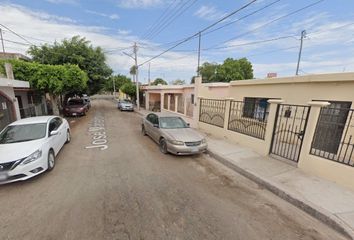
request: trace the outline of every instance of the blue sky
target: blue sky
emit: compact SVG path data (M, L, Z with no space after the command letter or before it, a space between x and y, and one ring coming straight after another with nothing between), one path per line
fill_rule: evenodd
M139 63L145 62L172 45L168 43L188 37L251 1L189 0L103 0L99 1L67 0L35 0L31 1L19 0L0 1L0 23L22 35L31 43L37 45L78 35L85 36L95 46L102 46L107 53L108 62L116 73L127 74L133 61L122 53L123 49L129 53L134 41L139 43ZM294 76L300 40L301 30L306 30L307 36L304 41L303 55L299 73L303 75L317 73L354 71L354 1L350 0L297 0L257 0L248 7L215 27L229 25L225 27L202 36L202 61L221 62L228 57L238 58L246 57L253 63L255 77L262 78L269 72L277 72L279 76ZM197 39L193 39L151 62L151 78L162 77L168 80L183 79L188 82L195 73L197 66ZM25 53L28 47L27 42L4 29L5 47L7 51ZM140 81L147 82L147 64L140 68ZM299 10L311 4L315 4L303 10ZM167 23L171 23L161 29L160 27Z

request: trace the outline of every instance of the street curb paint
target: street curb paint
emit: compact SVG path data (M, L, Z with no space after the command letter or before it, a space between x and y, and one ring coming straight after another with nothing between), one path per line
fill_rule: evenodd
M354 233L345 223L335 216L327 211L317 206L315 206L311 203L303 200L298 199L297 197L290 193L283 190L276 186L276 184L265 180L258 176L234 164L218 154L207 150L207 154L208 154L215 159L225 166L233 170L254 182L286 201L327 225L347 238L351 240L354 240Z

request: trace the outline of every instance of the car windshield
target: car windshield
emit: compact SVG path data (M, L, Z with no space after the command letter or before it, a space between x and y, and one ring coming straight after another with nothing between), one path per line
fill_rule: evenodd
M36 140L45 137L46 133L46 128L47 124L45 123L39 123L37 124L13 125L6 128L0 133L0 144L5 144L22 142Z
M121 102L121 103L126 104L131 104L131 102L124 100L122 101Z
M162 117L159 119L160 123L160 128L167 129L173 129L184 128L188 128L188 126L184 120L182 118L178 117Z
M81 99L72 99L68 101L68 105L83 105L84 103L85 102Z

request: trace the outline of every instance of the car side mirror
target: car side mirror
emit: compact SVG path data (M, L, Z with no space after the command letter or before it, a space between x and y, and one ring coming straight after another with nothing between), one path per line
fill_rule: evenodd
M159 124L154 124L152 125L156 128L159 128Z
M58 135L59 131L55 130L54 130L50 132L50 136Z

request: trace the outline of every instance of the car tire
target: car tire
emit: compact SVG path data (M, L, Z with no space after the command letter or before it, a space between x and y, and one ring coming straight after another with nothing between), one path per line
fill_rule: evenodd
M160 150L163 154L167 154L168 153L167 148L167 144L165 139L163 137L159 142L159 146Z
M146 136L147 135L144 125L142 125L142 132L143 136Z
M65 144L66 143L70 143L71 139L71 134L69 130L67 130L67 136Z
M52 171L54 169L55 165L55 155L53 150L50 150L48 154L48 167L47 171Z

